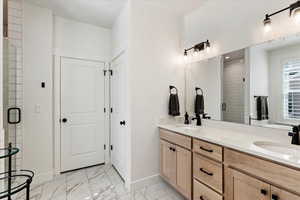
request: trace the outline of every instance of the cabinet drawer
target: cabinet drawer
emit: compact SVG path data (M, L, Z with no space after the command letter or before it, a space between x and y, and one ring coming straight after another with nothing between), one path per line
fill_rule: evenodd
M194 200L222 200L222 196L212 190L206 186L202 184L196 180L194 178Z
M223 148L220 146L213 144L202 141L197 139L193 139L193 150L194 152L199 153L203 155L218 161L222 162L223 160Z
M209 186L215 190L221 193L223 193L223 171L222 164L212 160L206 158L202 156L197 154L192 154L194 155L193 160L193 170L194 178L198 179L201 182Z
M289 190L298 194L300 194L300 186L299 188L300 180L300 170L293 169L273 162L262 159L243 153L232 150L226 148L224 151L224 164L228 167L233 167L231 168L239 169L248 174L254 176L274 185L279 186L285 189Z
M273 186L271 186L271 196L272 200L300 200L300 196L298 196L294 194L288 192Z
M188 149L191 149L191 144L192 144L191 140L192 140L190 137L181 135L164 129L160 129L160 138L166 140L170 142L178 145Z

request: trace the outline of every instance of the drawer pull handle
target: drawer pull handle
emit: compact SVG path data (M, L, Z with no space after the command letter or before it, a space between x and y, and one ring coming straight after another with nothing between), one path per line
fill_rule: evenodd
M205 200L203 196L200 196L200 200Z
M267 190L263 189L261 189L261 194L266 195L267 195Z
M204 148L200 146L200 149L207 152L212 153L213 153L213 150L211 150Z
M202 168L200 168L200 171L210 176L214 176L212 175L214 174L207 171Z
M279 197L276 195L272 194L272 200L279 200Z

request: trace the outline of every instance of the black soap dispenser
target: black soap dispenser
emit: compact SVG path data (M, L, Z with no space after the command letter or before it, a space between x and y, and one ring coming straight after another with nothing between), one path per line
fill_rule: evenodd
M189 116L187 112L185 114L185 120L184 124L188 125L189 123L190 125Z

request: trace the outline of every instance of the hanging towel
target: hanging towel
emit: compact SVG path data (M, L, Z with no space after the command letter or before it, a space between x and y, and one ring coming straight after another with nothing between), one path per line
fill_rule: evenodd
M169 115L174 116L179 116L180 114L180 108L178 94L170 94L169 105Z
M263 96L259 96L259 98L258 96L256 101L257 111L257 120L261 121L262 120L267 120L269 119L268 106L268 98Z
M197 94L195 100L195 114L200 114L198 115L203 114L204 114L204 96L199 94Z

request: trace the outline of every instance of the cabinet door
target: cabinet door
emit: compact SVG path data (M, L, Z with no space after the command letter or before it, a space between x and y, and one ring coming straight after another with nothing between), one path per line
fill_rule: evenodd
M192 172L191 163L191 152L185 149L178 146L176 146L177 158L177 186L183 195L189 199L191 199L191 192L192 184L191 186L192 179L191 170Z
M177 177L176 170L177 172L176 165L176 146L165 141L161 140L160 145L160 157L161 165L160 167L161 175L165 178L171 183L175 185L176 183L176 175Z
M226 169L226 187L225 194L226 200L270 200L271 195L270 190L270 185L259 180L232 169Z
M274 200L300 200L300 196L298 196L283 190L273 186L271 186L271 199Z

